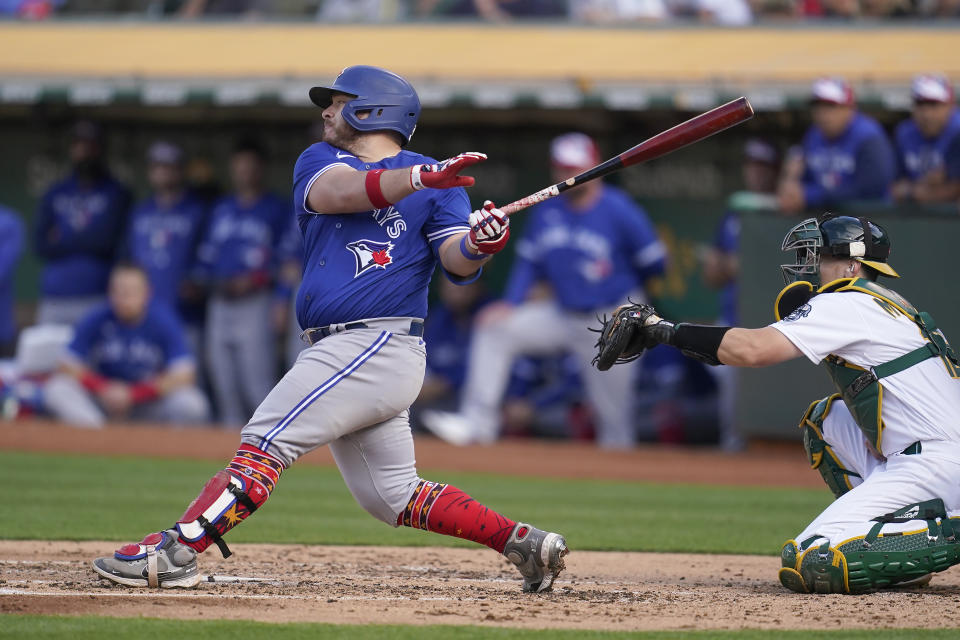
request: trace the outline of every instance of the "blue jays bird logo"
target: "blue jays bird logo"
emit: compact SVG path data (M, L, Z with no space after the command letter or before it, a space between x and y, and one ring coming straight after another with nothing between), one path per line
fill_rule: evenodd
M346 248L352 252L356 261L356 277L369 270L378 268L381 269L386 269L387 265L393 263L393 258L391 252L394 246L391 242L381 242L362 239L347 244Z

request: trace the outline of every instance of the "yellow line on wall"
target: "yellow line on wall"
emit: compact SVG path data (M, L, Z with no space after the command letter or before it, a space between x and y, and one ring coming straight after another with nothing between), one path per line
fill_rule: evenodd
M54 75L172 77L301 77L329 79L345 66L362 63L384 66L410 77L444 80L491 79L565 79L636 82L770 81L804 82L826 73L844 75L856 81L902 82L919 71L942 71L960 80L960 30L932 29L681 29L675 30L443 25L344 26L271 24L10 23L0 25L0 75Z

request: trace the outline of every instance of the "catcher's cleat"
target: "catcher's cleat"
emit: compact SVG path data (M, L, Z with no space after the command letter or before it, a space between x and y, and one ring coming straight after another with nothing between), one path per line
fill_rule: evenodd
M173 529L147 535L142 542L125 545L117 550L113 556L97 558L93 563L93 570L102 577L119 584L134 587L188 588L196 586L201 580L196 559L197 553L194 549L179 542L177 530Z
M523 577L523 592L539 593L551 590L554 580L565 567L564 556L569 552L564 537L559 534L544 531L519 522L512 532L504 548L503 555L516 565Z

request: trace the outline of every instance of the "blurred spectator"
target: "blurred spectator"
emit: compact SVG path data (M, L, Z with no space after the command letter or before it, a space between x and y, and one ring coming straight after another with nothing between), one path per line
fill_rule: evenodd
M861 15L865 17L878 18L892 18L909 17L916 14L913 4L910 0L860 0Z
M12 356L16 345L17 329L14 317L14 277L16 269L23 251L24 235L24 226L18 213L12 210L0 205L0 358L8 358Z
M854 18L858 16L860 12L859 0L819 0L823 11L822 16L829 18Z
M955 202L960 196L960 113L956 108L953 88L946 77L938 75L918 75L913 80L911 94L913 102L912 117L897 125L894 136L898 162L898 179L893 188L894 198L899 201L914 201L920 203Z
M16 17L31 20L40 20L50 17L54 12L56 8L63 5L64 0L0 0L0 18L9 17Z
M130 204L130 195L126 188L111 177L104 159L104 139L100 127L91 122L81 121L73 128L70 149L72 172L68 178L52 186L43 197L37 214L34 240L37 254L45 263L41 275L41 295L37 315L37 323L74 324L94 306L103 302L110 271L117 249L122 247Z
M272 7L272 0L185 0L178 13L180 17L190 19L205 16L242 16L246 18L261 18L271 13Z
M773 209L776 205L775 191L780 168L780 154L776 147L767 141L757 138L749 139L744 148L744 158L742 173L745 190L731 195L728 210L721 220L716 230L713 245L704 252L702 269L703 279L708 286L720 290L721 315L717 323L726 326L737 326L739 321L738 306L738 295L740 218L739 211ZM745 444L736 429L735 404L737 385L737 368L719 365L708 370L714 376L718 390L719 444L724 451L736 451L742 449Z
M633 367L623 366L601 373L591 366L596 336L586 329L600 311L606 312L630 296L642 301L647 280L664 272L666 252L644 211L619 189L592 180L532 209L523 237L516 242L517 255L503 303L489 306L479 319L471 343L466 382L462 395L461 413L423 412L423 423L437 435L455 443L490 442L498 438L500 409L513 360L520 355L543 355L569 349L576 354L592 409L597 417L597 443L606 448L625 448L634 444L632 398ZM554 181L560 182L598 163L601 156L593 140L580 132L560 136L552 142L550 153ZM550 299L528 300L537 283L550 286Z
M321 22L330 23L385 22L398 21L405 17L405 11L408 3L397 0L321 0L316 13L316 19Z
M209 226L198 256L199 275L209 288L205 342L207 363L221 423L231 427L241 427L269 392L277 379L275 336L272 327L275 276L278 246L290 225L291 209L286 201L266 191L264 180L266 153L260 143L244 139L235 147L230 159L230 172L234 193L221 199L213 209Z
M132 210L127 241L129 257L144 269L148 276L154 298L177 310L185 323L194 326L202 325L202 299L195 293L196 289L185 286L195 269L198 245L204 233L208 215L206 205L185 187L183 171L184 161L182 149L168 142L157 141L148 150L148 181L152 194Z
M883 128L873 119L857 111L852 87L845 80L837 78L820 78L813 85L811 101L813 124L804 137L800 151L793 152L784 166L784 173L778 191L779 206L784 213L796 213L810 209L836 208L858 201L887 199L895 171L895 155Z
M754 20L753 12L750 3L746 0L695 0L695 8L697 15L701 21L724 26L745 26L751 24Z
M474 16L490 22L503 22L515 19L560 18L567 16L567 7L566 0L417 0L417 13L422 16L431 15L439 15L453 17L463 17Z
M49 380L44 391L46 407L54 416L72 425L90 428L100 428L107 419L127 419L184 424L205 422L210 415L207 400L195 385L195 362L187 347L179 321L166 305L150 302L150 289L146 274L138 265L120 263L114 268L110 277L109 302L91 311L76 325L75 335L62 360L60 373Z
M670 18L670 13L664 0L569 0L569 12L572 20L576 22L606 24L628 21L645 22L661 22Z

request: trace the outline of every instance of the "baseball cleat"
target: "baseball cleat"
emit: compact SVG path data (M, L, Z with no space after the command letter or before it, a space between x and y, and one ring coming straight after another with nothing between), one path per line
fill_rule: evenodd
M503 555L516 565L523 577L523 592L539 593L551 590L554 580L565 567L564 556L569 552L564 537L559 534L543 531L526 524L518 523L512 532L504 548Z
M117 550L113 556L97 558L93 563L93 570L102 577L119 584L134 587L188 588L196 586L201 580L196 558L198 554L194 549L179 542L177 530L173 529L147 535L142 542L125 545Z

